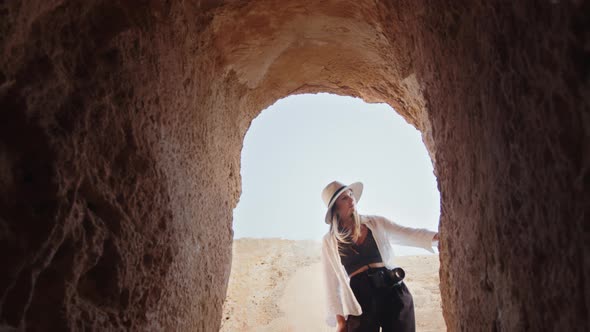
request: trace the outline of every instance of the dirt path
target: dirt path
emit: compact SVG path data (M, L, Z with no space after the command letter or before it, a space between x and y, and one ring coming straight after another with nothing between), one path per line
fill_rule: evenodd
M270 239L262 240L238 240L234 245L234 259L228 292L228 297L225 304L221 331L227 332L232 331L334 331L325 324L324 292L319 257L319 244L307 242ZM438 256L403 256L397 258L398 264L407 271L406 282L414 297L417 325L417 331L423 332L446 331L441 312L438 271L439 265Z

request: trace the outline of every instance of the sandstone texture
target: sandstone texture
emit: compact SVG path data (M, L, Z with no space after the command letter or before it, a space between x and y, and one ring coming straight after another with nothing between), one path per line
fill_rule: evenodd
M589 5L588 1L322 1L318 0L186 1L118 1L16 0L0 2L0 329L34 330L218 330L230 269L232 237L232 212L240 195L240 155L243 138L251 120L264 108L289 94L323 92L362 97L367 101L388 103L421 132L433 161L441 193L440 275L443 316L450 331L590 330L589 257L590 166Z

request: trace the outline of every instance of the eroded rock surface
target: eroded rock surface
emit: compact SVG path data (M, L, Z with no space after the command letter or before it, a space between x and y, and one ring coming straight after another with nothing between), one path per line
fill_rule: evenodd
M589 175L588 3L524 1L492 4L482 1L283 1L85 2L36 0L0 3L0 210L0 327L33 330L78 329L186 330L217 331L230 268L232 211L240 194L239 164L242 140L251 120L265 107L292 93L327 92L363 97L367 101L385 101L421 131L434 163L441 193L441 287L444 315L449 330L583 330L589 326L587 202Z

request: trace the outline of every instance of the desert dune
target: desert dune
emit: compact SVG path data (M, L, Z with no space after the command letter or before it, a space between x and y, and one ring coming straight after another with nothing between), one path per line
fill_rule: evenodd
M320 253L320 242L273 239L238 239L234 241L232 267L226 300L224 304L221 328L222 332L245 331L333 331L336 330L326 325L325 320L323 279L321 274ZM397 256L397 263L406 270L406 283L413 294L415 306L417 331L430 332L447 330L442 316L438 274L439 262L437 254L422 256Z

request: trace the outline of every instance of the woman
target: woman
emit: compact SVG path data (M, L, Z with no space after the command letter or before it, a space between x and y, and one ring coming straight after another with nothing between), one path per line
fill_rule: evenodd
M325 222L330 224L330 230L323 238L322 257L327 293L328 325L337 326L337 331L379 331L380 326L383 332L392 331L415 331L414 310L412 296L403 281L403 271L394 265L392 244L397 244L420 247L432 252L433 241L438 241L438 233L423 229L417 229L400 226L382 217L376 216L360 216L356 210L356 203L361 197L363 186L359 181L347 186L335 180L324 188L322 198L327 207Z

